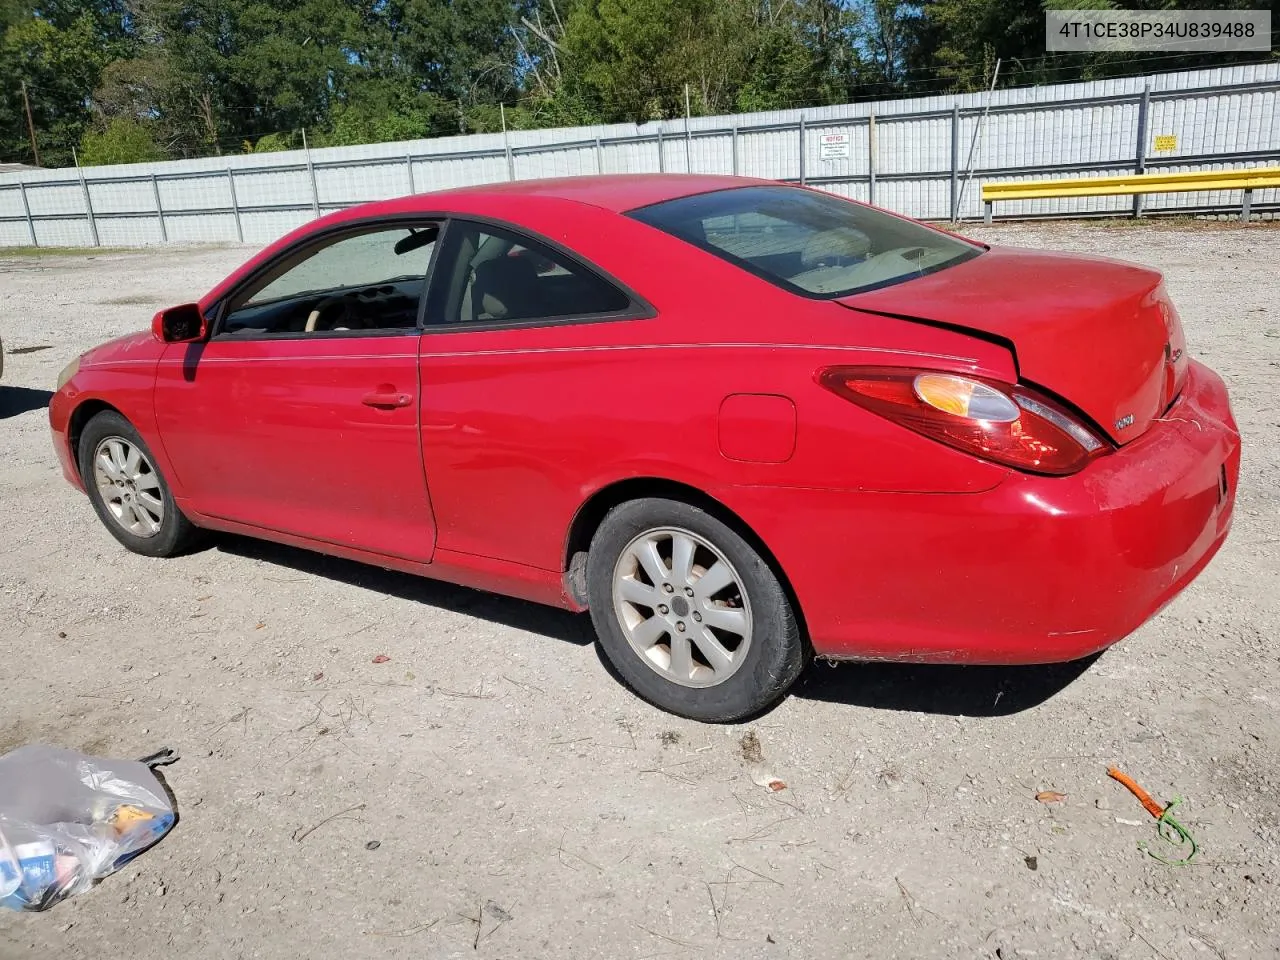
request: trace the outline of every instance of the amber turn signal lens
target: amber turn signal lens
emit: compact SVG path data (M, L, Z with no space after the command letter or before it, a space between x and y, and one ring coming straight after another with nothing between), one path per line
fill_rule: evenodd
M925 403L942 412L970 419L1005 423L1017 420L1019 416L1018 406L1005 395L983 383L968 378L951 375L930 373L916 376L912 385L917 397Z

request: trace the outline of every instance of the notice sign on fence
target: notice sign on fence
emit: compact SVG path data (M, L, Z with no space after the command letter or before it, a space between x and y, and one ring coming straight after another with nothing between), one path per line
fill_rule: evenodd
M849 158L850 154L851 135L847 133L833 133L831 134L823 134L820 139L820 160L825 161Z

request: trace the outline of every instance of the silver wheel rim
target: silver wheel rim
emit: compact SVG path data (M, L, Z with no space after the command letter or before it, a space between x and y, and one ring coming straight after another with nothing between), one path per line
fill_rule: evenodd
M622 551L613 573L613 598L615 614L632 648L650 668L667 680L685 687L710 687L724 682L742 666L752 642L752 611L741 576L723 553L701 536L680 528L657 528L638 535Z
M158 535L164 520L165 509L158 475L150 462L137 445L126 439L118 437L108 437L99 443L94 453L93 464L96 486L107 512L122 529L136 537L149 538Z

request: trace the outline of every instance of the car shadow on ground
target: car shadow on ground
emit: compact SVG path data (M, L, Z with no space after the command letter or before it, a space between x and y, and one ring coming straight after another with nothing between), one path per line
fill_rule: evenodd
M12 386L6 386L0 383L0 420L11 418L38 409L46 408L53 396L53 392L46 390Z
M465 614L505 626L584 646L595 641L588 616L430 579L384 569L270 542L219 533L213 543L215 549L237 556L266 562L307 574L341 582L430 606Z
M1101 653L1067 663L1031 666L975 666L887 663L813 663L791 692L801 698L882 709L975 717L1008 716L1039 706L1066 688L1092 666Z
M876 709L978 717L1006 716L1036 707L1066 688L1098 660L1099 654L1069 663L1018 667L935 665L884 663L813 663L791 690L791 697ZM595 642L590 617L511 598L264 541L220 533L213 542L217 550L486 620L494 623L582 646ZM621 679L598 646L599 658L607 673L620 683Z
M1078 679L1102 654L1063 664L1012 667L862 662L833 663L820 661L812 663L788 693L788 697L883 710L970 717L995 717L1016 714L1043 704ZM605 671L619 683L626 684L598 645L597 654ZM758 715L764 716L776 709L777 704Z

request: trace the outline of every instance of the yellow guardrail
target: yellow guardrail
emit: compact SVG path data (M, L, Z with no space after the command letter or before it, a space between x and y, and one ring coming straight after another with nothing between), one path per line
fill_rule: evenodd
M991 223L992 205L994 201L1182 192L1220 190L1243 190L1242 219L1248 221L1253 190L1280 186L1280 167L1201 171L1186 173L1160 173L992 183L983 185L984 222Z

